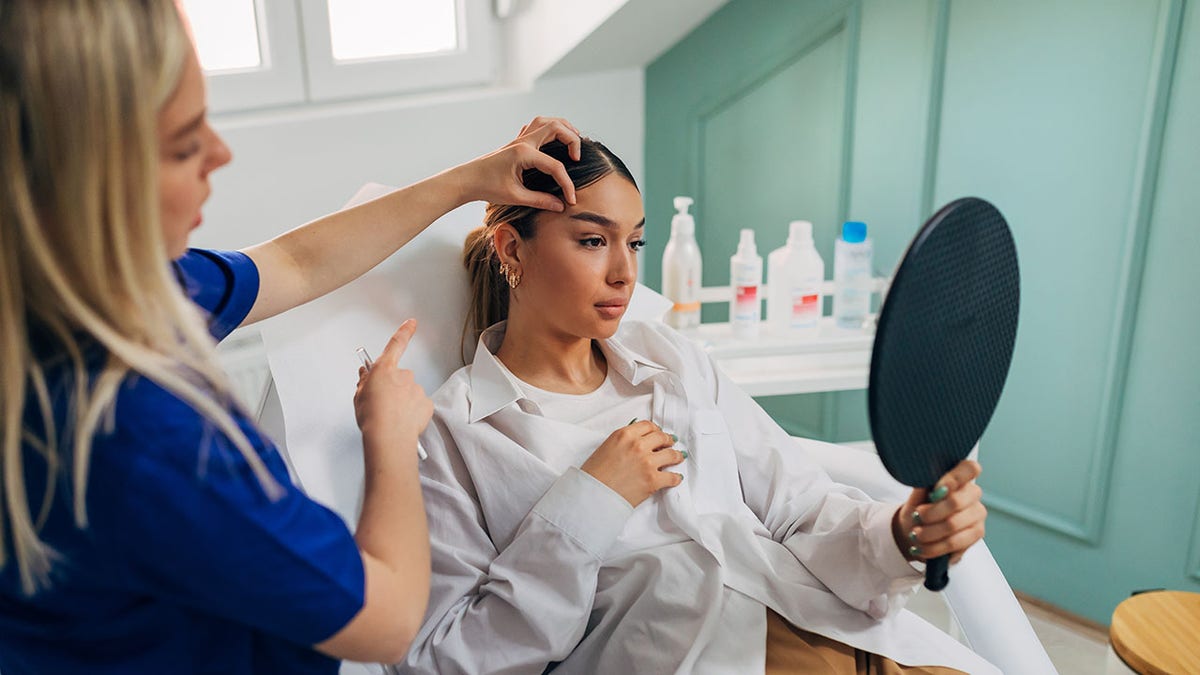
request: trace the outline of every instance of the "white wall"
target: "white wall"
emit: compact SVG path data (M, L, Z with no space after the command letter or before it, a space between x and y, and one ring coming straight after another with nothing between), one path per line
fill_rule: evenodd
M213 195L204 209L204 225L191 237L192 246L238 248L257 243L339 207L364 183L372 181L398 185L410 183L505 144L536 114L567 117L585 134L601 140L624 160L640 183L643 175L644 89L641 67L615 71L549 78L537 82L530 91L497 89L421 98L400 98L214 117L214 125L234 152L234 162L212 176Z

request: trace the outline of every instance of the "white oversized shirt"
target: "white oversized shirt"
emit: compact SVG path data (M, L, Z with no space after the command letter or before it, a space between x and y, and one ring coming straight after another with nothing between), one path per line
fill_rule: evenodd
M420 470L430 529L433 577L427 618L399 672L426 673L742 673L763 672L767 606L802 628L908 665L944 665L975 674L1000 672L941 631L902 608L922 577L901 555L890 532L895 505L875 502L857 489L834 483L805 451L810 441L791 438L752 399L718 371L699 346L662 324L627 321L614 337L600 342L610 370L634 387L652 386L651 421L676 434L690 458L672 469L685 476L682 485L657 493L634 509L623 497L578 468L610 434L548 418L493 355L503 339L504 323L482 334L472 365L459 370L434 394L435 414L421 441L429 455Z

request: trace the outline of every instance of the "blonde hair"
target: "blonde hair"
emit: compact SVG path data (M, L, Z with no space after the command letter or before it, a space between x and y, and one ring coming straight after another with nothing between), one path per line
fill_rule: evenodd
M64 452L70 452L74 520L79 528L87 527L86 492L92 438L106 421L110 425L118 386L132 374L145 376L197 410L244 454L266 492L274 497L282 491L232 417L230 387L217 362L213 342L202 317L173 276L160 221L158 182L158 113L176 89L191 44L172 0L5 0L0 9L0 421L0 569L14 557L25 594L47 585L56 554L39 534L51 507ZM56 430L42 348L35 352L32 335L48 337L56 359L65 359L71 373L65 429ZM34 519L25 479L26 448L40 455L48 468L44 498ZM91 344L105 350L100 372L89 372L84 351ZM26 428L23 417L27 405L41 411L42 433Z
M462 336L465 347L469 335L473 342L484 329L507 318L509 303L509 288L500 271L500 262L493 245L493 233L503 222L511 225L522 239L531 239L535 233L535 219L542 211L531 206L489 203L486 208L483 225L471 231L465 239L462 262L468 272L470 293L468 312ZM581 137L580 160L570 159L567 146L559 141L553 141L541 147L541 151L562 162L576 190L582 189L613 173L621 175L637 188L636 181L622 160L600 142L586 137ZM562 199L562 189L553 177L536 169L527 169L521 177L527 189L549 193Z

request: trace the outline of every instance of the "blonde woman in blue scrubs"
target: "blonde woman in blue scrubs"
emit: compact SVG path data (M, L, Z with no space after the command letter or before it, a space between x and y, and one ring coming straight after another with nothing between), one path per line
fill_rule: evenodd
M401 326L354 394L366 465L366 495L356 531L293 487L278 453L233 400L213 344L236 327L272 316L337 288L373 267L443 214L469 200L513 201L561 211L562 200L526 190L518 176L532 167L560 177L568 204L575 195L561 163L536 150L554 138L578 147L577 133L565 121L537 118L502 149L351 210L324 217L243 252L188 250L187 243L210 191L208 174L230 161L230 152L207 122L202 69L171 0L6 0L0 3L0 569L0 673L334 673L340 658L391 662L404 656L426 609L430 569L429 543L416 466L416 439L431 416L431 404L410 373L394 367L415 327Z

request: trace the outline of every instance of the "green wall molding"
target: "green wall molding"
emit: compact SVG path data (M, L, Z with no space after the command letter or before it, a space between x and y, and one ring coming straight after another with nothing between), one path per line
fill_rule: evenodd
M940 132L949 30L950 0L937 0L933 17L934 25L934 40L931 70L929 99L926 124L926 138L920 217L927 218L933 214Z
M1186 571L1187 575L1200 582L1200 499L1198 499L1197 509L1193 521L1192 543L1190 556Z
M688 184L696 195L697 211L702 211L708 194L700 168L706 163L704 138L707 125L718 114L752 93L775 76L839 34L845 33L847 38L845 116L843 135L843 162L839 190L839 212L843 218L848 210L849 196L849 165L853 139L855 82L858 45L857 41L860 10L858 2L852 2L844 11L835 14L818 23L799 40L797 48L774 56L745 71L731 87L733 93L701 99L687 115L689 144L687 160ZM696 226L702 228L707 225L702 222Z
M1134 175L1132 210L1128 219L1118 284L1117 321L1110 337L1109 356L1105 365L1105 385L1101 398L1100 427L1096 432L1096 443L1085 472L1088 487L1082 520L1076 521L1044 510L990 489L984 501L990 508L1094 546L1100 543L1112 480L1112 470L1118 438L1142 281L1145 271L1147 247L1172 86L1183 20L1184 0L1167 0L1160 4L1149 86Z
M684 160L688 187L695 196L697 213L708 213L707 199L710 193L701 169L708 160L705 140L710 122L721 113L753 93L776 76L837 36L845 35L845 73L841 151L841 167L838 184L837 211L839 220L845 220L849 211L855 122L855 105L862 2L854 1L811 25L796 41L794 48L778 52L743 70L718 96L702 97L689 108L685 120L688 141ZM830 438L839 417L839 397L835 394L822 394L817 404L820 408L820 428L815 430L805 425L785 420L784 426L791 433L820 438ZM696 227L702 230L709 226L709 220L701 218Z
M856 99L858 87L858 59L860 51L862 3L856 1L848 8L845 21L847 33L846 77L843 130L843 149L838 208L838 221L843 222L849 218L849 208L853 183L852 177L854 144L856 120ZM822 414L822 438L833 438L840 418L842 398L838 393L824 395ZM826 277L832 275L833 261L831 259Z

